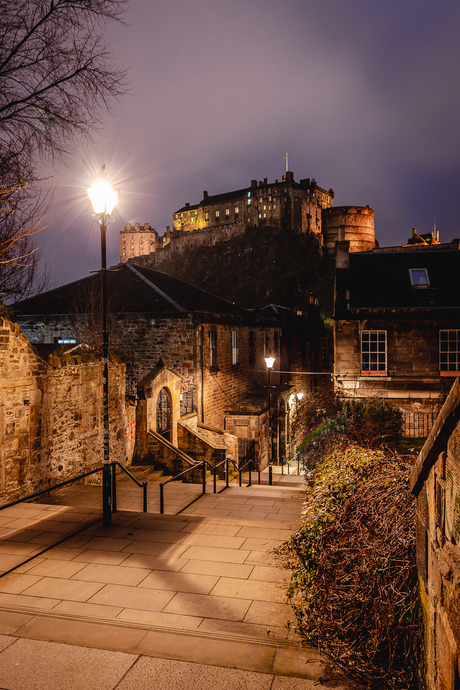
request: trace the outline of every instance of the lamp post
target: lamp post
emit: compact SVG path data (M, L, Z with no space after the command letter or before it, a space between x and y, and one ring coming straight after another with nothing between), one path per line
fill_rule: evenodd
M272 437L271 414L271 374L275 361L275 357L265 357L265 361L268 372L268 414L269 432L268 436L269 446L269 485L272 486Z
M100 225L101 233L101 268L100 272L101 280L102 326L103 341L102 346L103 374L103 422L104 432L103 455L102 495L103 513L103 523L105 527L111 526L112 519L111 492L111 475L109 445L109 414L108 351L109 341L107 323L107 278L106 255L106 235L107 223L113 222L111 213L117 201L118 193L110 187L109 183L105 179L105 166L102 166L100 178L92 187L87 190L94 209L93 220Z

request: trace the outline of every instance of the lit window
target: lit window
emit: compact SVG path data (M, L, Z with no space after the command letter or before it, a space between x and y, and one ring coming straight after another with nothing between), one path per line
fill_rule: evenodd
M218 209L216 212L215 210L215 217L218 218L219 218L219 215L220 213Z
M427 269L423 268L410 268L409 271L411 283L412 287L419 288L424 288L429 287L430 284Z
M275 211L276 207L276 204L273 204L273 208Z
M272 198L270 195L269 197L269 202L273 201L272 200Z
M259 218L263 217L262 216L261 212L260 214L259 212Z
M226 209L225 212L226 217L228 217L230 214L230 210L228 209Z
M232 331L231 336L232 334L232 365L233 365L237 364L239 360L238 345L238 332L236 331Z
M265 204L263 208L265 212L266 209L266 205Z
M122 254L123 258L125 256L125 252L123 252Z
M205 212L205 222L208 222L209 220L209 212Z
M460 371L460 330L455 330L440 330L439 337L440 363L440 367L441 375L449 375L458 374Z
M248 205L252 204L251 203L251 199L249 197L247 201Z
M361 338L361 369L362 375L386 375L387 369L387 352L386 331L362 331Z
M235 207L234 211L235 215L238 215L239 213L239 207Z
M211 330L209 333L209 347L210 367L217 367L217 331Z
M264 218L266 218L266 213L263 214Z

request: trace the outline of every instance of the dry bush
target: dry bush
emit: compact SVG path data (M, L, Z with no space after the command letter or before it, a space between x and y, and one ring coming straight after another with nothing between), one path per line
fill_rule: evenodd
M415 560L414 506L408 485L409 466L398 456L386 454L382 451L352 447L332 450L317 469L304 508L301 528L278 551L284 565L293 571L289 594L292 598L298 629L305 643L319 648L352 679L357 680L370 688L405 690L416 687L418 608L417 578Z

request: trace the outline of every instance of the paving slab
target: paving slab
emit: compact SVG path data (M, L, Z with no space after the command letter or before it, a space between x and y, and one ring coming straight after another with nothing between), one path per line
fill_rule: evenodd
M109 652L104 650L83 648L62 644L55 644L38 640L18 639L1 653L0 676L0 686L9 690L86 690L111 690L125 676L138 657L130 654Z

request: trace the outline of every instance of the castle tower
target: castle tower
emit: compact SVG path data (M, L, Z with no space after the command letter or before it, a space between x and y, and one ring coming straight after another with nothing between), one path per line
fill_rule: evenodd
M335 256L335 242L341 240L348 240L350 243L350 252L366 251L374 248L376 245L374 225L374 211L368 207L350 206L344 206L340 207L333 207L322 210L322 230L326 247L328 252L331 256Z

